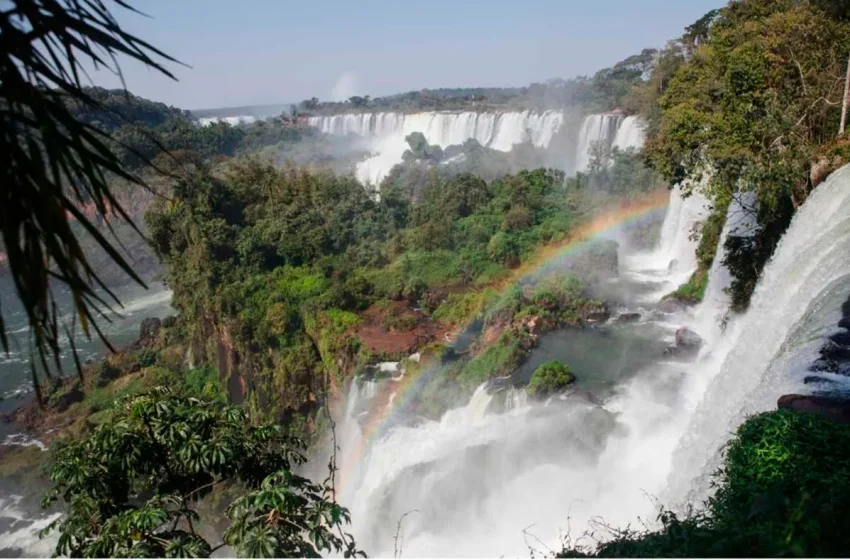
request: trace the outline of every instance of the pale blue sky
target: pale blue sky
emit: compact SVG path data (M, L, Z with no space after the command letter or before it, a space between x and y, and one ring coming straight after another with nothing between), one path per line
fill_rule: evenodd
M180 82L172 82L136 64L123 64L128 87L134 93L189 109L296 101L313 96L329 100L334 92L377 96L415 89L463 86L520 86L552 78L590 74L648 46L660 47L707 11L723 4L723 0L331 0L137 0L133 4L153 18L149 20L116 8L115 12L122 24L193 68L173 67ZM117 82L103 71L91 75L97 84L114 87Z

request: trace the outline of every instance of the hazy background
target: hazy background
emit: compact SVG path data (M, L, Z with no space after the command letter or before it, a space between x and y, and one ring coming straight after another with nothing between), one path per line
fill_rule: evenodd
M193 68L174 67L180 82L174 82L136 64L123 64L127 86L133 93L189 109L291 102L314 96L324 99L345 98L356 94L377 96L422 88L490 86L519 86L552 78L591 74L647 47L659 47L659 37L673 37L707 11L721 5L723 0L591 0L492 0L482 1L426 0L421 2L380 0L327 0L318 2L277 0L147 0L133 3L151 19L115 8L121 24ZM120 83L115 76L103 71L90 74L97 85L116 88Z

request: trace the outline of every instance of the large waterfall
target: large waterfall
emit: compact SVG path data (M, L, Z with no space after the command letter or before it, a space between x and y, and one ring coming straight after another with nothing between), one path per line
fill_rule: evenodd
M796 215L767 266L753 296L749 310L730 324L720 343L703 357L695 369L713 376L707 391L697 390L696 409L676 456L676 467L667 489L671 499L699 499L708 492L709 476L720 459L720 449L730 433L748 414L771 409L782 394L811 392L803 382L827 337L836 332L842 304L850 298L850 166L845 166L815 190ZM826 373L818 373L831 380L835 390L850 388L847 377Z
M531 111L490 113L447 112L426 112L409 114L389 112L341 114L331 116L309 117L308 123L325 133L337 135L353 135L363 139L367 147L375 155L357 165L357 176L361 181L376 184L384 178L393 166L401 162L403 153L408 147L404 137L414 132L421 132L430 144L445 148L472 139L491 149L508 152L517 144L528 142L539 148L548 148L565 123L565 114L560 111L535 112ZM590 151L596 143L602 143L606 149L616 147L621 149L638 148L643 144L643 127L639 117L624 117L617 114L589 115L583 121L577 136L575 159L577 163L565 171L585 170L590 160Z
M777 397L786 392L803 392L802 377L827 335L834 331L841 305L850 296L850 166L838 172L816 190L795 217L757 287L749 312L730 321L726 329L706 327L704 317L722 309L724 301L708 301L693 311L647 312L637 329L648 329L672 340L672 331L683 325L698 331L705 343L696 359L657 355L647 364L636 366L602 399L587 398L581 390L540 404L517 398L517 388L492 394L483 384L465 407L446 413L441 420L411 419L387 421L374 437L350 413L344 420L344 430L357 452L343 451L341 500L351 508L357 542L376 556L391 555L401 518L404 556L486 556L527 554L529 542L539 549L559 550L559 535L579 536L599 518L614 526L655 519L656 497L669 507L706 494L708 474L716 463L718 450L747 413L774 408ZM705 215L706 203L698 194L683 199L673 190L661 242L652 259L685 267L660 266L653 277L629 267L646 264L646 255L621 260L623 281L674 284L694 263L683 263L694 245L682 243L695 219ZM747 203L744 197L730 207L724 235L746 235L753 224L746 217L736 218ZM363 408L386 407L387 399L369 404L380 391L355 382L353 399ZM718 262L711 269L708 293L721 294L729 275ZM608 337L604 352L615 361L620 351ZM612 324L608 328L627 332L628 327ZM594 373L578 370L579 380Z

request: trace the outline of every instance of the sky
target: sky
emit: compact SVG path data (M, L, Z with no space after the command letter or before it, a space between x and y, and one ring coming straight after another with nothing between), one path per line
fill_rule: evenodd
M314 96L324 100L359 95L378 96L425 88L521 86L553 78L589 75L647 47L660 47L709 10L723 5L721 0L255 0L134 0L132 4L150 17L139 16L115 6L113 12L124 27L189 66L169 65L179 81L171 80L133 61L121 62L127 89L138 95L187 109L196 109L294 102ZM91 73L94 84L117 88L121 83L105 70Z

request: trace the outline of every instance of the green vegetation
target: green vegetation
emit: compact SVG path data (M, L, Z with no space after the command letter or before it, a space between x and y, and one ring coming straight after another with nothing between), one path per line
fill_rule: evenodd
M319 552L345 552L346 557L356 553L354 542L339 529L350 520L347 510L335 503L330 483L315 484L291 471L304 461L301 442L283 432L278 424L251 424L244 410L217 402L177 396L161 387L122 400L88 438L59 447L51 457L50 474L53 487L45 498L45 506L61 498L67 505L67 514L46 529L60 531L55 553L59 555L98 557L207 557L226 544L240 555L255 557L317 556ZM199 532L198 502L221 486L232 486L237 496L225 510L230 523L220 544L210 544Z
M594 552L581 547L565 549L560 556L646 557L834 557L843 555L850 545L850 521L844 513L850 508L850 427L815 414L776 411L751 417L738 430L735 436L727 445L724 465L715 476L715 491L704 512L683 518L664 510L659 516L661 529L647 532L612 529L614 539L604 543Z
M535 371L526 387L526 392L531 396L537 398L545 398L562 391L575 381L575 377L569 367L556 360L541 364Z
M703 300L708 283L708 274L707 270L701 268L694 272L687 282L683 284L673 292L665 296L665 299L670 298L689 305L695 305L699 303Z
M252 159L237 159L178 182L172 200L154 203L146 218L154 246L169 267L169 280L188 342L202 365L214 366L225 379L237 374L248 390L247 400L252 411L283 419L322 404L327 372L339 381L370 358L371 351L357 336L359 317L370 305L382 312L382 328L391 333L411 331L420 320L403 305L417 306L443 320L460 324L482 309L484 292L480 290L529 257L539 246L568 234L576 212L567 202L563 173L550 170L523 171L488 183L468 172L450 176L433 175L415 187L385 183L379 201L352 178L289 168L280 170Z
M711 12L688 29L684 36L668 45L648 81L634 89L634 96L643 100L641 111L649 118L649 136L645 152L650 164L673 184L691 178L697 184L704 179L703 191L714 201L716 209L724 208L738 191L754 192L758 201L758 221L753 237L728 237L726 262L734 279L730 290L735 309L745 308L759 275L791 219L793 208L803 202L813 187L810 170L839 130L842 91L850 46L850 22L842 0L805 1L781 0L750 0L731 4Z
M533 346L533 342L527 332L516 332L508 331L501 335L495 343L487 347L483 352L461 366L456 378L457 382L471 394L472 390L488 379L509 375L520 365L528 350Z
M116 60L122 57L171 77L165 66L176 60L125 30L101 2L31 1L11 0L0 13L3 38L0 54L0 104L2 108L0 162L4 177L0 183L2 245L11 275L32 331L34 359L50 377L52 357L59 365L61 335L72 338L78 323L85 335L102 335L96 322L115 297L98 295L96 287L105 287L97 271L89 261L71 224L76 224L90 233L96 242L131 279L141 283L128 261L80 208L90 205L101 217L109 210L125 221L129 218L110 188L110 179L117 176L138 186L142 183L125 169L119 157L110 148L110 137L97 127L75 117L71 104L96 112L105 109L82 85L88 79L86 67L97 66L120 75ZM76 303L70 328L56 304L48 278L66 283ZM0 348L10 351L3 314L9 310L0 310ZM31 368L34 386L39 387L35 368ZM118 2L122 9L132 9L127 2Z

